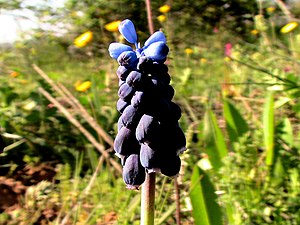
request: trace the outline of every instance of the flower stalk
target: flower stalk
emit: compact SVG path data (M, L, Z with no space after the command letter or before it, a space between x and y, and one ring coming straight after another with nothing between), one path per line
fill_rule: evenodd
M154 28L152 18L151 4L151 0L146 0L146 9L147 13L148 25L150 34L153 34L154 32Z
M154 225L154 221L155 201L155 183L156 173L154 172L152 173L148 173L147 172L145 181L142 186L141 201L141 225Z
M146 173L146 176L145 181L142 186L141 201L141 219L140 224L143 225L154 225L155 199L155 187L156 173L154 172L152 173ZM154 34L154 28L152 18L151 4L151 0L146 0L146 8L148 21L148 25L150 34Z

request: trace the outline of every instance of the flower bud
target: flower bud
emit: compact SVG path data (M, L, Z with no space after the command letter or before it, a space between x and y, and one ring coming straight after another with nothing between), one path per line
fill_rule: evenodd
M134 25L131 20L125 19L127 20L122 21L119 26L119 30L120 32L128 42L133 44L136 43L137 43L137 36L136 31Z

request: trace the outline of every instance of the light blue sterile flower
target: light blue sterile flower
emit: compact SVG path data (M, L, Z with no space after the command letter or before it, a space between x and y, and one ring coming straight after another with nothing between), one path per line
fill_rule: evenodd
M114 42L110 44L108 49L109 53L112 58L117 59L122 52L127 51L133 51L133 50L130 46L123 44Z
M124 44L118 43L111 43L108 50L111 57L118 60L119 64L123 64L128 67L134 67L139 57L144 56L148 57L157 62L162 64L166 60L169 49L166 43L166 38L162 31L158 31L151 35L146 41L144 47L141 48L139 43L137 43L137 36L135 28L133 23L128 18L120 23L119 28L120 32L128 42L135 45L136 49L135 51L129 46ZM126 54L122 54L123 52L127 52Z
M162 33L164 32L158 31L154 33L146 40L146 43L145 41L144 45L143 49L147 48L150 45L155 42L161 41L165 43L166 43L166 38L164 34Z
M136 31L134 25L131 20L127 19L123 21L119 24L119 31L129 43L133 44L137 44L137 36Z
M142 55L147 57L153 60L154 61L162 63L166 60L167 55L169 51L169 49L165 42L161 41L156 41L158 42L154 42L147 47L147 48L143 50Z

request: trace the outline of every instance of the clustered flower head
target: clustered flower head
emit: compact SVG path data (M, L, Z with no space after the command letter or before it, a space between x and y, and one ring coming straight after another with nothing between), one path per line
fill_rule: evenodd
M114 142L114 149L118 157L120 157L123 167L123 179L129 189L137 189L145 181L145 173L160 172L167 176L172 177L178 174L180 170L181 162L179 155L185 150L186 140L183 132L179 125L178 121L181 116L181 111L179 106L172 101L175 92L173 88L170 84L171 77L168 73L168 68L164 63L167 57L169 51L164 34L160 31L157 31L148 38L143 47L140 46L134 25L129 19L120 22L119 31L129 43L135 45L135 49L128 45L117 43L111 43L109 47L109 52L110 56L118 61L119 65L117 72L119 79L119 86L117 108L121 115L118 121L118 132Z

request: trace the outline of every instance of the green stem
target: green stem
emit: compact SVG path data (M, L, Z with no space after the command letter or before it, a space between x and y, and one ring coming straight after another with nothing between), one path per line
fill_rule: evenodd
M292 81L281 77L272 73L268 70L267 69L255 66L254 66L243 61L241 61L235 58L230 57L230 59L248 67L253 69L267 74L273 78L274 78L283 82L285 83L282 85L289 85L286 83L288 83L294 87L297 87L295 83Z
M141 201L141 225L154 225L154 221L155 201L155 182L156 174L154 173L146 173L146 177L145 181L142 186Z

